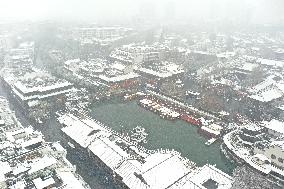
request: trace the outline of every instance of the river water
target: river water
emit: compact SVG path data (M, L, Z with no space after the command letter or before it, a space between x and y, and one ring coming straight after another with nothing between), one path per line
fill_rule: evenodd
M188 158L201 166L207 163L215 164L220 169L228 173L231 173L234 167L221 153L219 147L219 142L208 147L204 144L207 140L197 133L197 127L194 126L180 120L174 121L163 120L157 115L137 105L135 101L127 102L121 102L113 101L93 105L89 114L94 118L100 121L114 130L125 133L130 131L138 125L144 127L149 135L147 138L148 143L143 145L148 149L156 149L163 148L174 149L180 152L183 156ZM117 189L117 187L107 180L105 173L101 172L94 164L86 159L82 159L75 153L68 150L67 157L68 160L77 167L77 171L93 189ZM54 116L42 125L33 125L14 104L10 101L10 108L15 111L17 117L22 124L26 127L32 125L43 133L46 141L62 141L62 136L60 132L61 127ZM8 96L0 84L0 95L7 97Z
M195 162L199 166L209 163L215 165L220 169L227 173L231 174L233 169L235 166L225 158L220 149L220 143L218 142L208 146L204 143L208 140L197 133L198 128L195 126L181 120L172 121L163 119L159 116L139 106L136 101L122 102L114 101L110 103L102 103L94 104L90 113L92 117L100 121L114 130L118 132L128 133L137 126L142 126L148 134L147 139L147 143L143 145L148 149L153 150L162 148L167 149L174 149L182 154L181 155Z

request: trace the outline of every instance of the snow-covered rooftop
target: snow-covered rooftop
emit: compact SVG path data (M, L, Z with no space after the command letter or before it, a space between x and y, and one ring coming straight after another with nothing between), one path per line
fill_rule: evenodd
M55 182L53 178L50 178L43 180L39 177L35 179L34 178L33 182L36 188L37 189L43 189L48 187L53 184L55 184Z
M66 87L72 86L72 84L66 81L60 82L49 83L47 82L42 85L42 84L37 83L36 82L34 86L30 86L30 85L20 81L19 81L15 83L15 87L20 91L23 93L38 92L40 93L56 89L60 89ZM45 81L43 80L42 80L43 82ZM35 77L34 79L36 79Z
M151 187L152 188L166 188L191 171L192 170L188 169L180 158L179 155L163 154L153 154L146 158L146 162L143 166L142 168L143 172L141 173L143 177L146 181Z
M264 127L266 128L274 131L284 135L284 122L277 120L274 119L272 120L268 122L269 121L264 121L263 124Z
M245 62L241 68L243 70L251 72L260 65L257 65L259 64L253 63L246 62L246 64Z
M177 74L184 73L184 71L179 65L172 63L167 63L165 62L164 64L151 68L146 67L138 68L137 70L141 72L143 72L147 74L153 75L161 78L165 78L170 77Z
M262 63L261 64L269 66L278 67L284 67L284 62L280 61L265 59L260 59L258 60Z
M182 178L177 182L170 187L168 188L171 189L191 189L189 188L205 189L212 188L204 185L209 182L207 181L213 181L211 182L214 186L214 188L221 189L228 189L232 187L233 179L232 177L221 171L214 166L207 164L200 168L199 168L192 173L189 174Z
M79 178L74 175L75 174L69 171L57 171L57 175L61 178L64 184L64 188L67 189L85 189L90 187L86 187L86 184Z
M284 141L282 140L280 141L272 141L270 145L273 146L278 146L283 149L281 150L284 150Z
M249 97L252 99L254 99L258 101L265 102L269 102L275 99L277 99L283 96L284 95L283 92L278 90L279 89L271 88L270 90L266 90L259 94L250 95Z
M187 168L180 156L176 154L170 154L155 153L150 155L145 159L146 163L140 163L136 160L131 160L125 161L115 170L119 175L123 177L123 182L130 188L137 189L141 189L145 188L150 189L159 189L166 188L172 184L192 170Z
M118 62L116 62L110 66L113 68L116 69L123 71L126 67L124 64Z
M85 119L87 120L83 121L76 117L71 114L66 114L59 118L59 122L62 124L66 125L67 126L61 129L66 135L67 135L80 145L85 148L86 147L90 144L91 144L91 141L96 133L95 131L99 131L97 132L103 131L107 131L101 125L93 121Z
M106 75L101 75L98 77L102 80L109 82L117 82L127 80L136 78L140 77L140 75L132 72L131 73L119 75L111 77L110 77Z
M43 157L38 159L33 161L33 162L28 165L32 168L29 169L29 174L35 173L36 172L45 168L53 165L57 163L57 160L53 157L45 156Z
M256 93L262 90L263 90L268 87L274 84L275 82L272 78L268 78L266 79L255 86L251 89L252 94L253 93Z
M269 102L275 99L282 98L280 97L284 96L284 83L282 82L278 82L278 83L272 78L274 77L268 77L267 79L253 87L250 91L253 94L249 96L249 97L258 101L267 102Z

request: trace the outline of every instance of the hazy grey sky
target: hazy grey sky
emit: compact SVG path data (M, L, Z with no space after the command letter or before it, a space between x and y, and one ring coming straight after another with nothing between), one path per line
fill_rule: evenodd
M72 18L87 19L91 18L99 20L108 19L129 19L134 16L139 16L144 11L152 10L158 18L163 17L167 13L175 13L176 18L181 18L185 17L190 18L202 18L206 19L211 18L216 18L221 19L229 17L235 17L248 16L252 19L258 21L278 21L278 18L284 18L284 0L0 0L0 18L6 17L20 19L32 19L55 18ZM169 7L173 7L171 12Z

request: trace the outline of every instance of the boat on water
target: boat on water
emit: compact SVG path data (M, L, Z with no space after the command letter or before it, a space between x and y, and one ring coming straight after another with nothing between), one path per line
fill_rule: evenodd
M185 121L197 126L201 126L202 124L201 120L190 115L186 114L182 114L180 118Z
M209 125L205 125L201 126L198 130L198 133L203 134L201 135L205 136L210 139L213 138L218 138L220 136L223 129L223 127L215 123L213 123Z
M138 104L146 109L147 109L153 112L158 114L161 117L165 119L173 120L177 119L180 115L181 114L177 112L170 108L166 105L162 103L157 100L158 101L155 101L151 99L144 98L139 101Z
M70 142L68 142L68 144L71 148L75 149L75 146Z
M135 127L133 130L136 132L140 133L144 131L145 129L139 126Z
M129 94L125 94L123 97L125 101L128 101L136 99L136 98L145 96L145 93L141 92L135 92L137 93Z
M186 91L186 96L190 96L199 97L200 95L200 93L191 91Z
M138 96L135 94L126 94L125 96L124 94L124 99L125 101L129 101L134 99Z
M148 135L148 133L146 133L145 128L141 127L142 126L138 126L134 128L131 132L131 140L138 143L145 143L147 142L146 139Z
M209 146L210 145L214 143L217 139L216 138L212 138L208 140L205 144Z
M37 118L36 121L38 124L43 124L43 122L41 118Z

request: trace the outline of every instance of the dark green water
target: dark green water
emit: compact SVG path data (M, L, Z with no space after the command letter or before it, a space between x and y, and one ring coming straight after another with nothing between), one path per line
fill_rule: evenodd
M163 148L174 149L180 152L185 157L195 162L199 167L207 163L214 164L220 169L230 174L235 166L224 157L220 150L220 143L216 143L209 146L204 145L207 139L197 133L197 127L180 120L172 121L162 119L157 115L137 105L136 100L131 102L116 102L95 104L91 111L91 116L105 124L114 130L120 132L129 132L138 125L144 127L148 134L147 139L148 142L143 146L151 150Z

